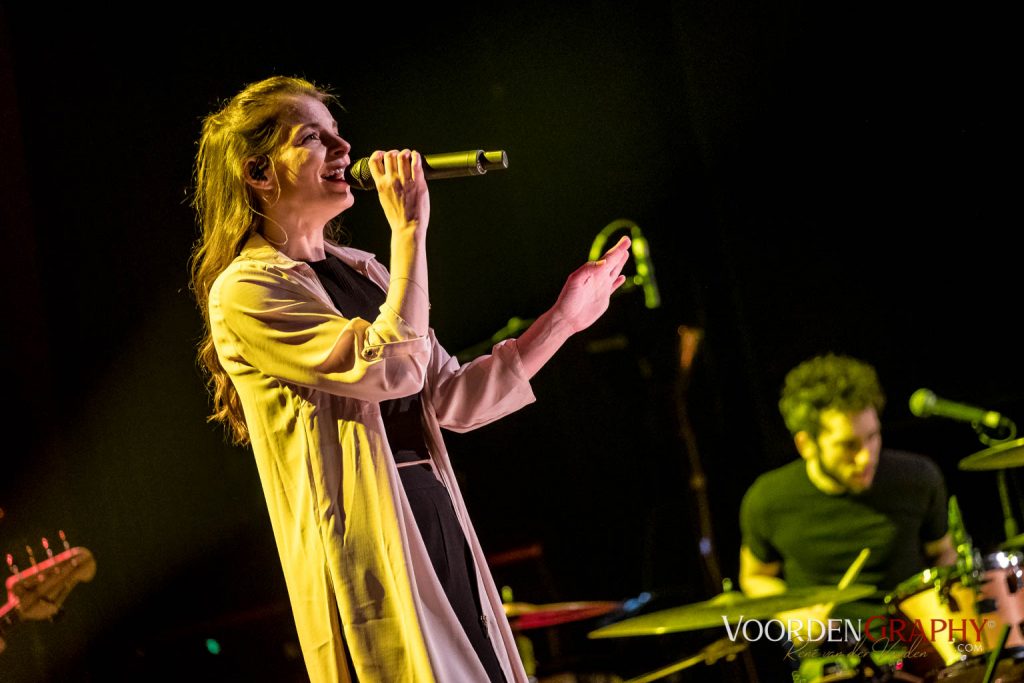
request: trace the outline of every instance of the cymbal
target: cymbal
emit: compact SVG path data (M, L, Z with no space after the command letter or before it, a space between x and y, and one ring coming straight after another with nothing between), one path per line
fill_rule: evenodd
M763 619L782 612L825 603L846 603L868 596L876 592L874 585L853 584L843 590L833 586L816 586L792 589L782 594L753 598L749 598L736 591L722 594L710 600L668 609L632 618L600 628L588 634L588 638L606 638L662 634L724 626L725 622L734 623L741 619Z
M507 616L513 621L512 626L518 630L525 630L546 627L600 616L621 608L622 602L610 602L590 601L588 602L572 602L554 603L539 605L515 602L504 604L504 610Z
M1024 438L1022 438L989 448L973 454L959 461L958 466L960 470L974 471L985 470L996 470L1024 466Z

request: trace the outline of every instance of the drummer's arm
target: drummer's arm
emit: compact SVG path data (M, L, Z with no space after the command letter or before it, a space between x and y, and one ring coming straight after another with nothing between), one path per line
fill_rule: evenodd
M767 563L762 561L746 546L741 546L740 553L740 560L739 579L741 590L750 597L758 597L778 594L786 591L786 584L780 577L782 566L781 561Z
M779 578L782 568L782 561L764 563L746 546L741 546L739 579L742 591L749 597L760 597L774 595L785 592L787 588L786 582ZM802 644L809 639L818 641L823 635L821 626L829 617L831 605L814 605L801 609L781 612L774 616L789 627L789 637L796 644Z
M926 557L937 566L947 566L954 565L957 560L957 552L953 545L951 533L947 533L937 540L924 543L924 550Z

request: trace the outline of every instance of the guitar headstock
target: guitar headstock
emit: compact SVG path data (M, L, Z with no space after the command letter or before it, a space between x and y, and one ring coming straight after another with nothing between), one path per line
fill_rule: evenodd
M80 582L88 582L95 576L96 564L91 552L83 547L70 548L61 531L61 538L64 542L65 551L54 555L46 538L41 542L48 558L37 563L30 548L26 548L33 565L19 572L12 555L7 554L7 562L13 574L6 581L8 599L3 611L7 613L15 609L21 619L30 620L48 619L55 615L73 588Z

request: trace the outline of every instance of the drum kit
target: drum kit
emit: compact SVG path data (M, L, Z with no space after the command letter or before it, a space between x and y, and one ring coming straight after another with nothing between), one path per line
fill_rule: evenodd
M929 568L901 583L885 597L888 623L901 628L898 640L893 629L888 648L865 647L862 641L845 656L805 660L791 679L808 683L829 683L833 681L980 683L1005 683L1024 680L1024 534L1012 536L994 552L982 555L965 532L955 497L950 500L950 530L959 559L954 566ZM823 604L841 604L858 600L875 593L875 587L850 583L846 585L799 588L768 597L747 597L730 589L710 600L628 618L590 631L589 638L615 638L656 635L712 628L726 628L728 636L666 667L630 679L624 683L648 683L697 664L731 660L747 648L750 632L736 625L771 618L780 613ZM618 603L567 603L542 610L514 609L511 615L528 626L530 616L538 625L585 618L612 613ZM960 470L1000 470L1024 466L1024 438L983 450L958 462Z
M969 628L948 632L928 640L931 647L930 669L921 672L920 679L960 683L1024 681L1024 552L1024 535L1012 535L993 552L984 554L974 547L964 527L957 503L955 496L950 501L950 529L959 559L954 566L927 569L899 584L885 599L895 616L910 622L926 624L966 624ZM966 471L996 471L999 475L999 484L1008 534L1014 529L1005 479L1006 469L1024 466L1024 438L996 445L962 459L957 468Z

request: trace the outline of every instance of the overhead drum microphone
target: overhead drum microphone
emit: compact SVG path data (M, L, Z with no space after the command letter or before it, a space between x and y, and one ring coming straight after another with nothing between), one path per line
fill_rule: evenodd
M429 180L482 175L491 170L502 170L508 168L508 157L504 150L486 152L482 150L471 150L467 151L421 155L425 179ZM345 179L351 188L363 190L375 190L376 188L370 169L370 157L359 158L345 169Z
M938 416L960 421L973 423L994 429L1008 425L1010 421L999 413L972 406L943 399L928 389L922 388L914 392L909 399L909 406L911 413L918 417Z

